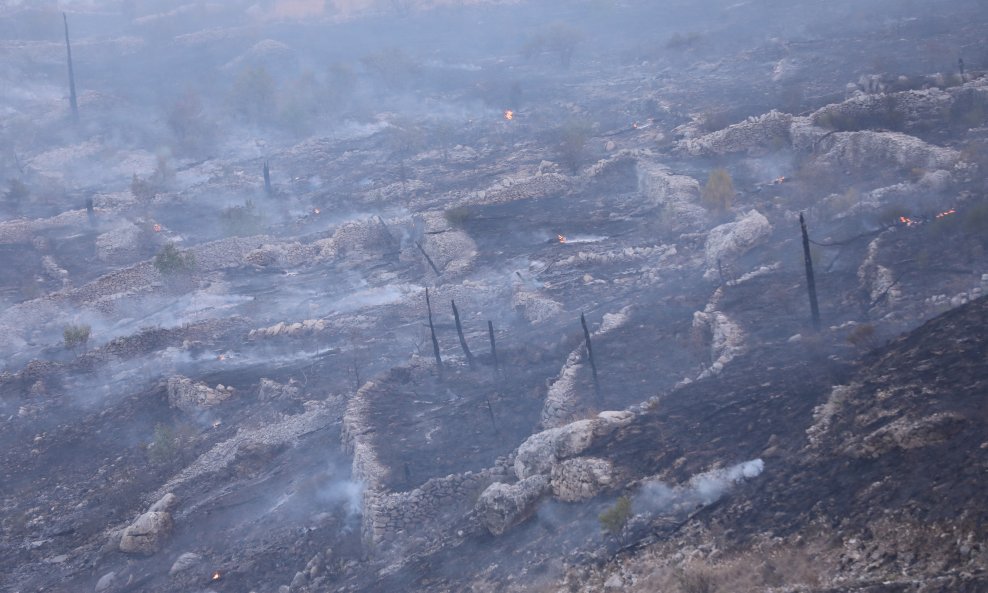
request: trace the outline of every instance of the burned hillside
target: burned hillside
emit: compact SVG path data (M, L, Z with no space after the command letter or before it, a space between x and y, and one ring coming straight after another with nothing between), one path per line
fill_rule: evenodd
M978 591L985 587L983 483L986 292L988 288L988 54L981 45L988 12L981 2L637 2L199 2L80 0L0 3L0 255L0 547L0 589L15 591L243 591L293 593L332 591Z

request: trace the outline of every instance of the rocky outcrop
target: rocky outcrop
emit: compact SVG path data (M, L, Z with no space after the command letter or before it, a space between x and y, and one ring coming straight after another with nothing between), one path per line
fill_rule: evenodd
M264 401L294 399L299 396L299 389L295 381L290 381L286 384L282 384L266 378L262 378L259 383L258 390L258 399Z
M639 187L644 198L662 209L663 222L678 231L694 231L702 229L708 216L706 210L700 206L700 184L690 176L673 174L665 165L642 160L637 164Z
M608 460L596 458L577 458L563 461L552 468L551 473L551 485L554 496L560 500L568 502L575 502L590 499L597 495L611 484L613 477L613 464Z
M709 280L718 278L720 266L728 265L765 239L771 234L772 228L767 218L756 210L751 210L737 221L720 225L714 228L709 232L705 247L705 258L706 270L703 277Z
M960 159L960 153L955 150L930 144L913 136L896 132L856 131L854 132L838 132L822 137L817 144L817 154L820 162L843 170L866 173L881 167L898 169L902 171L948 169L954 166Z
M573 350L569 355L559 374L549 388L540 418L541 425L546 428L558 427L572 421L579 405L580 397L576 390L576 382L577 376L584 367L585 351L585 346L581 345ZM600 336L625 324L629 317L630 307L626 307L616 313L609 313L604 315L599 329L592 333L593 337Z
M167 385L167 394L169 405L190 414L200 412L221 403L233 395L233 387L218 385L214 389L203 383L195 382L188 378L180 376L168 378Z
M202 559L200 555L192 552L188 552L180 555L172 565L169 571L169 576L174 576L186 571L200 564Z
M132 261L139 255L140 243L146 236L140 227L131 223L126 223L99 235L96 239L96 254L100 260L109 263L122 263Z
M123 531L119 545L120 551L130 554L151 555L159 551L163 544L171 534L174 525L171 512L177 503L177 499L174 494L168 493L151 506L149 510L141 515Z
M695 138L685 138L680 143L680 148L692 156L722 155L735 153L762 154L786 147L790 144L789 129L793 119L792 115L773 110L768 113L731 125L726 128Z
M550 473L552 469L559 461L576 456L589 448L596 438L609 434L614 430L627 424L634 417L631 412L607 411L599 414L596 418L578 421L534 434L524 441L515 452L514 471L518 479L524 479L534 475Z
M538 503L549 490L549 478L544 475L535 475L513 484L495 483L489 486L480 496L475 506L475 512L478 518L491 534L498 536L503 534L510 528L523 522L535 512Z

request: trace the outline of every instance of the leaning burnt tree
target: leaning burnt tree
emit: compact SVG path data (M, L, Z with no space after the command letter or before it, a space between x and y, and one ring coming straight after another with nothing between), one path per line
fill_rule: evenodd
M438 375L440 380L442 380L444 376L444 370L439 346L434 327L428 288L427 287L425 292L428 315L428 319L434 355L436 360Z
M598 402L601 400L601 394L596 365L593 352L590 333L585 319L585 315L581 312L580 320L584 334L586 347L589 361L591 366L595 395Z
M76 90L75 86L73 62L66 14L63 11L63 17L65 38L67 53L67 58L70 96L69 97L73 121L77 123L79 119L78 110Z
M451 300L452 309L457 333L460 345L470 368L474 369L474 358L465 339L464 335L458 310L455 304L455 300Z
M814 330L819 331L820 327L820 318L814 274L810 249L810 243L803 213L800 213L799 219L801 228L804 258L812 320Z

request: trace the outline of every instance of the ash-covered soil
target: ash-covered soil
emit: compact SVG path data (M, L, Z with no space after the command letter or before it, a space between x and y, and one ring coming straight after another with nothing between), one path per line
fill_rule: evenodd
M982 2L567 2L485 2L437 8L406 1L360 7L301 2L172 4L105 0L66 8L15 2L0 6L0 179L0 357L0 589L18 592L637 591L975 592L988 588L984 492L988 211L988 56L982 46L988 14ZM78 117L67 99L64 26L72 40ZM806 259L813 269L820 323L811 318Z

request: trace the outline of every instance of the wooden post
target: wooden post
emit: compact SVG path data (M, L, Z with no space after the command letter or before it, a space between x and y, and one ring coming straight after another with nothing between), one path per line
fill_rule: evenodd
M429 325L434 354L436 360L439 379L442 381L444 376L443 367L439 345L436 336L434 328L430 301L429 296L428 288L426 288L426 299Z
M70 92L70 106L74 123L78 123L79 117L78 112L77 97L75 85L73 64L66 13L63 12L63 17L67 57Z
M591 367L595 391L595 395L598 401L601 399L601 396L596 366L593 354L590 335L587 324L585 320L585 316L581 311L581 324L584 332L586 347L588 353L588 357Z
M433 261L424 249L420 242L416 241L415 244L423 255L430 266L436 275L440 276L441 274L439 270L436 266Z
M474 368L474 358L469 348L464 336L458 310L455 304L455 300L451 300L452 309L453 311L455 324L458 336L459 342L471 369Z
M493 359L495 376L496 378L499 371L499 363L496 350L495 335L493 326L492 321L488 321L489 336L491 349L491 354Z
M270 177L269 161L265 160L263 166L263 175L265 191L268 196L271 196L273 192Z
M806 273L812 320L814 330L819 331L820 327L820 318L814 274L813 270L807 229L804 218L803 213L800 213L799 219L801 228L805 267Z

